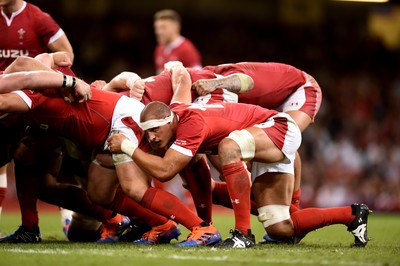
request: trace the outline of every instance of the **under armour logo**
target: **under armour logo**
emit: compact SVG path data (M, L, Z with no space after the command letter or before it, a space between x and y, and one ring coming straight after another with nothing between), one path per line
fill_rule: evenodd
M240 203L239 199L234 199L232 200L231 198L231 202L234 204L240 204Z
M176 217L174 215L171 215L170 217L173 221Z

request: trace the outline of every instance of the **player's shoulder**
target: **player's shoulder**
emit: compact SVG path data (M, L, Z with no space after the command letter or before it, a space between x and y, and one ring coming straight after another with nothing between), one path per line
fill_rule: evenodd
M193 50L197 51L197 48L191 40L185 37L184 38L184 39L179 47L180 49L185 50L185 49L188 50Z
M26 12L24 13L31 15L29 16L33 17L37 19L46 18L51 18L51 16L47 13L42 10L42 9L37 6L30 3L27 3L27 4L24 11Z
M24 10L25 12L30 13L37 14L46 13L44 12L37 6L33 4L26 2L26 6Z

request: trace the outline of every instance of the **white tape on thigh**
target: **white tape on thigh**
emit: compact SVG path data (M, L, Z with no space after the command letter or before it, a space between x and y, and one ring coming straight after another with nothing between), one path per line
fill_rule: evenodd
M116 165L127 162L129 162L133 161L131 157L128 157L130 156L124 153L119 153L117 154L112 154L113 164Z
M267 205L262 207L258 208L258 220L263 224L264 228L266 228L271 225L278 223L282 221L290 219L290 217L289 206L283 205Z
M243 160L250 160L254 158L255 152L255 142L254 138L252 134L246 130L235 130L228 135L227 138L231 139L236 142L239 146L241 150L241 153Z

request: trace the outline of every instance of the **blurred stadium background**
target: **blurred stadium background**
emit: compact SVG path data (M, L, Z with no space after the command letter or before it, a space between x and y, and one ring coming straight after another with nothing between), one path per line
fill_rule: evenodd
M249 61L272 61L290 64L313 75L319 83L323 91L323 102L315 124L305 131L301 149L303 167L302 186L302 207L316 206L325 207L364 202L374 210L400 213L400 2L391 0L386 3L360 3L325 0L173 0L166 1L152 0L141 1L122 0L34 0L29 1L52 15L68 35L75 51L75 62L73 68L77 75L89 82L99 79L108 80L123 70L135 71L144 78L154 74L153 61L153 50L156 44L153 31L153 14L160 9L173 8L182 15L182 34L192 40L199 49L203 57L203 66L232 62ZM12 198L12 192L8 191L8 203Z

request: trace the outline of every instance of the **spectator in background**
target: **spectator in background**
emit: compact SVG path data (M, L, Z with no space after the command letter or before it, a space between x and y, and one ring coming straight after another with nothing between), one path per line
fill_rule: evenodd
M198 50L190 40L181 35L181 17L176 11L168 9L162 10L155 13L154 18L154 30L158 44L155 49L154 54L154 62L157 74L159 74L164 68L164 64L170 61L181 61L185 67L198 68L202 68L201 56Z
M74 57L73 49L65 33L49 14L46 13L36 6L21 0L0 0L0 7L1 11L0 22L0 71L4 71L19 55L34 57L49 50L53 52L63 51L67 53L72 64ZM0 215L2 206L7 190L7 165L0 168Z

